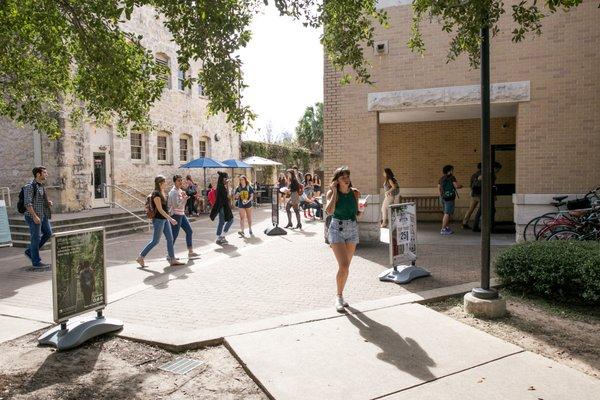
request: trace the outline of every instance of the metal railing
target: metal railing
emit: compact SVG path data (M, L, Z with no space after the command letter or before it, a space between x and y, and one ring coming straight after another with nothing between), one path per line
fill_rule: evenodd
M147 197L147 193L145 193L139 189L136 188L136 187L126 184L119 183L119 184L114 185L118 187L123 187L134 192L138 194L143 198Z
M144 202L134 196L125 190L115 185L103 184L102 187L104 202L112 208L117 207L128 213L137 219L147 224L150 231L152 226L150 221L139 216L129 209L114 200L109 199L115 196L110 196L109 190L113 190L113 195L115 190L138 202L143 206L145 205Z
M8 187L0 187L0 194L2 197L2 199L8 207L12 207L11 197L10 188ZM7 198L8 200L8 201L6 200Z

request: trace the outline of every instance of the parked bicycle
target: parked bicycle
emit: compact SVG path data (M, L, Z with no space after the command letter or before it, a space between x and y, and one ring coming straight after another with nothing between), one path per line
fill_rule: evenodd
M595 205L600 203L600 186L588 192L583 198L565 201L568 196L561 196L553 197L554 201L550 204L556 207L557 211L547 213L532 219L525 227L523 234L524 240L543 240L548 239L549 235L557 231L552 227L574 227L581 223L580 218L587 214L581 211L588 210Z
M547 240L600 240L600 206L596 206L589 210L581 217L579 222L575 225L556 225L549 229L546 236L545 236Z

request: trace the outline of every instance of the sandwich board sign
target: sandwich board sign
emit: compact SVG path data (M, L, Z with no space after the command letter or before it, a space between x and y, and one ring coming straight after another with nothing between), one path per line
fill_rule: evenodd
M48 344L56 346L59 350L63 350L75 347L95 336L123 328L123 324L119 321L105 318L101 313L107 304L105 239L105 231L103 227L56 233L52 237L53 305L53 313L54 321L60 325L43 334L38 340L40 344ZM75 320L71 318L94 311L98 312L97 317Z
M12 241L9 224L6 203L4 200L0 200L0 247L12 246Z
M405 203L390 205L388 209L388 220L389 222L387 235L389 244L389 253L390 263L392 267L386 270L379 275L380 281L387 281L402 284L409 282L416 278L430 276L430 273L424 269L416 266L417 256L417 233L416 204L412 202L410 203Z

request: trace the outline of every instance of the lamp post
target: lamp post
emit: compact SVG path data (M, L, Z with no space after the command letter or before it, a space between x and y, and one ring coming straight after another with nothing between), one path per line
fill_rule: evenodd
M473 296L480 299L494 299L498 298L498 292L490 288L490 248L491 226L492 188L492 174L490 136L490 84L489 39L489 28L487 18L485 18L481 30L481 62L480 66L481 80L481 137L482 189L480 206L482 211L481 216L481 286L472 290Z

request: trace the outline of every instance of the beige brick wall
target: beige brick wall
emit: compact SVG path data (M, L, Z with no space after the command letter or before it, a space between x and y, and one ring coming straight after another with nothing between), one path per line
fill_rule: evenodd
M531 81L531 101L519 105L516 121L516 181L518 193L583 193L600 182L600 68L600 53L597 48L600 41L597 1L585 0L580 6L567 14L559 12L544 19L543 35L518 44L512 43L510 33L514 24L510 20L510 12L504 16L501 25L502 31L491 43L491 82ZM376 28L376 40L389 40L389 55L375 57L369 48L365 52L372 64L372 79L375 83L371 86L354 84L343 86L339 84L340 73L336 72L325 61L324 74L324 128L325 132L324 161L326 174L340 164L348 164L354 169L353 180L363 191L375 192L380 184L377 156L377 130L376 113L366 111L366 100L368 92L375 92L449 86L479 84L479 71L469 69L466 56L447 64L448 36L442 33L439 25L423 22L422 27L428 52L422 57L410 52L406 45L412 14L410 6L388 8L390 29ZM509 10L513 1L506 1Z
M199 95L197 84L181 92L177 87L177 49L170 34L150 7L136 8L131 21L123 25L124 30L143 35L142 44L154 53L164 53L169 57L171 70L171 89L166 89L162 97L151 110L151 118L157 129L145 133L145 154L141 162L131 160L130 137L119 138L112 127L97 127L93 124L75 127L65 121L64 136L56 141L42 140L42 162L48 166L50 176L49 184L60 186L60 190L49 191L56 204L55 211L74 211L93 207L93 188L91 181L93 170L93 152L98 150L98 145L104 145L110 153L107 158L111 167L113 183L130 185L145 192L153 189L153 179L158 174L163 174L170 180L174 173L184 174L191 173L198 182L203 182L202 170L189 170L179 168L182 163L179 157L179 139L183 134L191 136L192 159L199 157L199 142L201 138L209 138L208 156L218 159L239 158L240 146L240 137L227 122L224 114L209 117L207 113L208 99ZM32 128L18 128L9 121L0 120L0 186L8 186L17 191L25 180L30 179L33 162ZM157 132L162 130L170 133L171 158L167 163L159 163L157 159ZM117 200L128 206L138 208L142 205L121 196L117 196ZM190 74L196 74L201 66L201 62L192 62ZM217 134L220 140L214 139Z
M463 120L385 124L380 125L380 158L382 169L389 166L393 170L402 188L426 188L437 187L437 183L442 174L443 165L452 164L455 168L455 175L458 181L467 187L470 177L475 171L476 165L480 160L480 120L472 119ZM514 118L501 118L491 120L491 144L515 144L515 127ZM502 174L510 174L511 165L503 166ZM505 122L507 127L501 128Z

